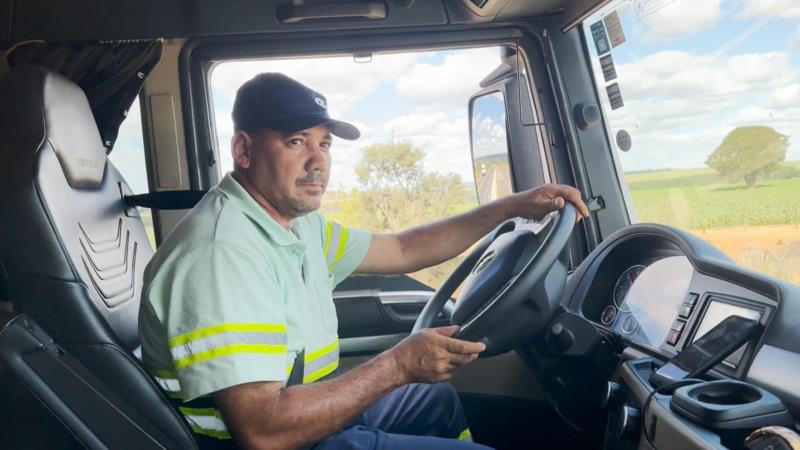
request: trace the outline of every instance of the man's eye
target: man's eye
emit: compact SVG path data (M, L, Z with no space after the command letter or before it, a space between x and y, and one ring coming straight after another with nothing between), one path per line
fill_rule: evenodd
M303 140L299 138L293 138L288 141L290 145L297 146L297 145L301 145L303 144Z
M320 146L325 149L330 149L332 145L332 143L330 142L322 142Z

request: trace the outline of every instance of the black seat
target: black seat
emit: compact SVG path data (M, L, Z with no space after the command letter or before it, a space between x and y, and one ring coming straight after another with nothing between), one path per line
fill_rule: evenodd
M23 361L27 365L12 371L54 414L73 414L60 419L84 445L113 447L109 439L140 431L150 437L156 448L197 448L192 433L133 355L139 344L137 323L143 269L153 254L137 209L126 207L123 197L130 189L107 157L84 92L66 78L39 67L16 67L0 78L0 269L0 289L13 304L16 312L26 315L6 326L0 350L6 361ZM28 356L36 339L42 340L42 330L59 345L49 350L50 365ZM97 410L104 418L75 413L87 405L109 405L109 411ZM90 387L86 392L97 392L99 399L72 399L67 393L81 391L76 386ZM97 426L124 427L131 425L132 430L96 430ZM47 402L65 403L64 413ZM43 383L49 376L65 386ZM81 405L71 406L69 401L78 401ZM113 421L117 412L124 417ZM24 338L26 329L33 338Z

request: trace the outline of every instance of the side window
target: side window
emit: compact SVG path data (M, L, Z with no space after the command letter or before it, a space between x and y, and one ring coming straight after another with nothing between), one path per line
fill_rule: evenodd
M139 98L137 97L129 110L125 120L121 125L116 142L108 157L121 174L135 194L145 193L149 191L145 157L144 142ZM140 215L144 223L148 238L152 247L156 248L156 243L151 210L147 208L139 208Z
M230 146L232 135L231 110L236 91L241 84L261 72L280 72L294 78L326 96L331 116L355 123L363 133L358 141L335 140L332 149L332 173L322 208L322 214L345 225L375 232L396 232L469 210L478 205L470 147L469 114L468 108L470 97L480 89L480 81L500 63L500 47L490 47L404 53L373 54L368 63L348 56L256 61L234 61L217 64L209 76L215 117L221 175L232 169ZM444 264L409 275L431 287L437 287L462 258L457 258Z

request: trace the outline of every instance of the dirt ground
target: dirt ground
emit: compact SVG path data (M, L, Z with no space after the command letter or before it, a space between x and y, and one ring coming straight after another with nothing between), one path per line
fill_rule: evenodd
M700 230L690 230L690 232L708 241L734 259L738 259L743 253L752 247L758 247L777 253L792 241L800 242L800 224L791 224L789 225L772 225L748 227L735 227Z
M795 283L800 283L800 224L746 227L735 227L690 231L708 241L719 248L738 263L755 270Z

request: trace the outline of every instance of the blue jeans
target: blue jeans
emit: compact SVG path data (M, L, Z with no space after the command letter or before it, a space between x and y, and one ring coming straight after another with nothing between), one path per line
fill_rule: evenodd
M421 449L442 450L447 449L470 450L491 450L487 447L471 442L465 416L455 389L448 383L430 384L411 384L392 391L365 411L350 424L341 430L315 445L313 450L400 450Z

